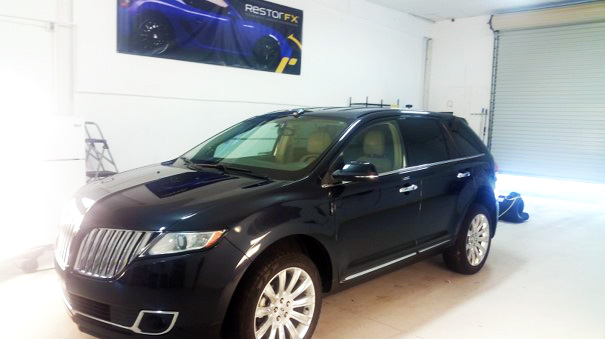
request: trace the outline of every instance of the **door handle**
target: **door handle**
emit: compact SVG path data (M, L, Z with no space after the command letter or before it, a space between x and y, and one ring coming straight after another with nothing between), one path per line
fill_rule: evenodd
M412 185L400 188L399 192L402 193L406 193L414 191L418 189L418 186L414 184L412 184Z
M470 175L472 174L468 171L464 172L461 172L457 174L457 178L460 179L468 177L472 176Z

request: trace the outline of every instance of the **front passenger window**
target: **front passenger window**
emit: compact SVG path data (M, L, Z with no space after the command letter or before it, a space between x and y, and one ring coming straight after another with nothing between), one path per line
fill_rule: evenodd
M358 161L369 162L375 165L379 173L383 173L397 170L404 167L404 155L399 129L395 122L388 121L377 123L368 127L357 134L345 148L343 152L343 159L345 164L354 161Z

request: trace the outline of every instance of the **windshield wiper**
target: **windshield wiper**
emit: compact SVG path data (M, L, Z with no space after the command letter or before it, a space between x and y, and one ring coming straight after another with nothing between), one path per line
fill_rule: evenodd
M227 169L226 168L226 167L220 164L215 164L197 163L193 163L193 166L203 168L209 168L216 169L222 172L223 173L225 173Z
M252 177L268 181L271 180L270 177L258 174L254 174L251 170L243 169L234 167L226 166L220 163L216 164L199 163L193 162L191 159L184 157L179 158L184 161L188 167L197 170L204 168L209 168L216 169L223 173L232 172L239 172L251 177Z
M188 168L195 170L199 170L201 168L198 168L198 164L193 162L192 160L186 157L182 156L182 157L178 158L183 161Z
M216 166L220 166L228 171L239 172L244 174L248 176L260 179L267 181L270 181L271 179L270 177L260 174L256 174L249 170L239 168L231 167L227 167L220 164Z
M223 165L219 164L215 164L199 163L195 162L188 158L184 157L180 157L179 159L183 160L189 169L200 170L203 168L210 168L217 169L223 173L225 173L226 169Z

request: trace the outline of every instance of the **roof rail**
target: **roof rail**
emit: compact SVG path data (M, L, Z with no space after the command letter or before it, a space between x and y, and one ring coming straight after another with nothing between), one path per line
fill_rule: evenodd
M375 107L383 108L386 107L392 107L399 108L400 104L400 100L398 99L396 105L390 104L386 104L382 98L380 102L381 103L370 103L369 101L369 97L366 97L366 99L365 103L353 103L352 101L352 97L350 97L349 100L349 107L357 106L368 107L366 108ZM411 109L411 105L405 105L407 106L405 107L410 106Z

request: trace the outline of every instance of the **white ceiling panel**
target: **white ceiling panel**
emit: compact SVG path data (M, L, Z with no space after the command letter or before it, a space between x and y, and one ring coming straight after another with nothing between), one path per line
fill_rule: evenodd
M556 5L586 2L582 0L368 0L371 2L401 11L434 21L438 21L450 19L486 15L519 10L546 7Z

